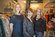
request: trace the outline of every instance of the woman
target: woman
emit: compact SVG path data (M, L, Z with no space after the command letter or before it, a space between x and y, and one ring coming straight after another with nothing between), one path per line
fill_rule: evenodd
M41 16L41 10L39 8L37 11L37 16L35 17L33 23L34 21L34 27L35 25L34 30L36 37L43 37L44 35L45 30L46 32L46 23L45 18L44 20Z
M16 13L12 16L10 18L10 23L12 30L11 28L12 32L12 36L10 37L24 37L22 36L23 34L23 16L22 16L20 11L21 9L20 5L18 3L15 8L16 9Z
M23 37L33 37L34 32L32 19L31 17L33 16L32 10L30 8L26 14L26 17L24 18L23 25Z

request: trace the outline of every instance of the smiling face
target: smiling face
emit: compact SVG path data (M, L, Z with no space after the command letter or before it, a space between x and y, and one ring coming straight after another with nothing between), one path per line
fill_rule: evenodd
M29 9L27 14L30 18L34 15L33 14Z
M37 11L37 18L38 20L41 16L41 10L39 8Z
M16 14L20 14L20 9L21 11L20 5L16 5Z

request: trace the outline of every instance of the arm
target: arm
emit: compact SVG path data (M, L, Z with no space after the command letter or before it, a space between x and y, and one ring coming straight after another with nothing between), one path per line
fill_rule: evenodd
M13 30L13 23L10 23L10 24L11 34Z
M10 24L11 34L13 30L13 24L14 26L13 22L14 18L12 17L10 17Z
M42 20L42 26L44 31L46 31L46 21L44 20Z

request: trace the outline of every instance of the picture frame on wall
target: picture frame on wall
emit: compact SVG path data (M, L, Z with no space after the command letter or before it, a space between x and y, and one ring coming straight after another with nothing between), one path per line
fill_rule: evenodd
M43 0L31 0L31 3L43 3Z

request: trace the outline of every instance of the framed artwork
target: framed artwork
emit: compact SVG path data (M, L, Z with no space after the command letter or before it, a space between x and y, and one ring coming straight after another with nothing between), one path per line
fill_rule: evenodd
M32 3L32 1L38 3L43 3L43 0L31 0Z

